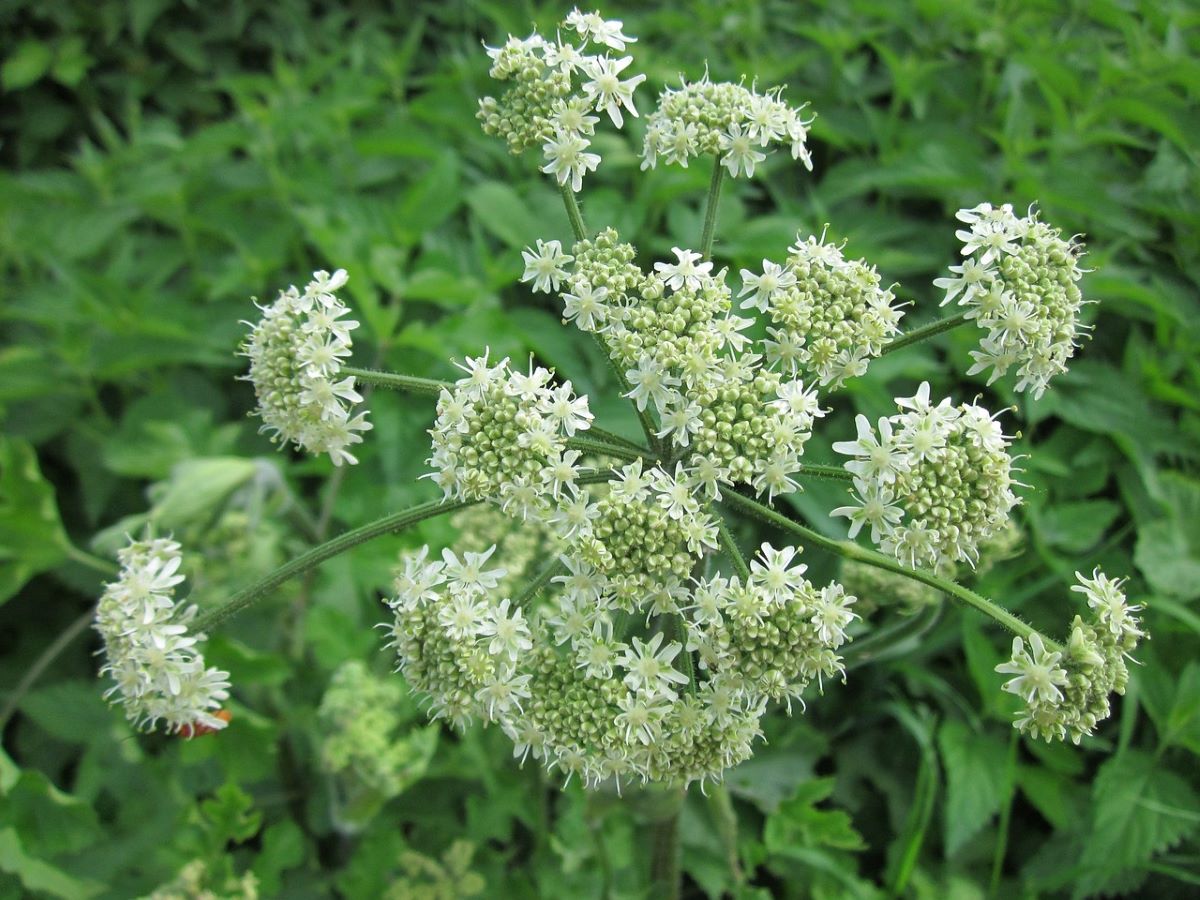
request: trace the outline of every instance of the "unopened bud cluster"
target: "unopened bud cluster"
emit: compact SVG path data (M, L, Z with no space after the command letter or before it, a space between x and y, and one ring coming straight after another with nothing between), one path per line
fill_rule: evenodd
M511 369L507 358L490 366L486 356L468 359L460 366L467 374L456 382L454 390L443 390L438 398L436 424L431 430L433 454L429 461L437 471L430 475L442 488L446 496L464 500L496 499L512 517L523 519L547 516L560 499L572 497L576 491L579 451L567 449L567 438L590 427L592 417L586 397L576 398L570 382L552 388L550 370L531 366L528 375Z
M812 235L805 240L797 239L783 267L765 259L761 275L742 269L742 308L764 312L772 324L767 330L772 339L764 342L765 357L790 375L802 371L815 374L821 385L836 389L848 379L865 374L869 359L878 356L897 333L903 313L894 303L895 294L881 286L878 271L863 260L846 260L840 248Z
M1016 676L1004 684L1004 690L1020 696L1027 706L1016 718L1015 726L1032 737L1048 740L1070 738L1076 745L1110 714L1110 694L1124 694L1129 679L1125 661L1143 635L1137 613L1142 607L1128 604L1121 582L1109 578L1096 569L1090 579L1076 572L1078 583L1070 590L1084 594L1089 607L1089 621L1076 615L1066 647L1051 651L1037 633L1030 637L1027 647L1021 637L1014 638L1011 659L995 668L997 672Z
M1010 442L991 413L974 403L952 406L948 397L935 406L929 400L929 383L923 383L915 396L895 400L902 413L879 419L878 434L864 415L856 417L858 440L833 443L834 451L854 458L843 465L854 477L857 504L834 509L832 515L849 517L851 538L867 525L872 542L910 567L974 561L978 557L980 544L1003 528L1017 499L1012 491L1012 461L1006 450Z
M747 483L771 497L798 489L793 477L801 468L800 458L815 419L824 415L815 391L806 387L791 364L781 373L763 365L763 356L754 352L743 332L753 321L732 314L732 296L725 269L713 275L711 262L701 262L699 253L675 247L675 262L658 262L649 274L635 263L636 250L607 228L592 239L578 241L567 256L555 242L527 250L525 280L548 292L561 289L565 318L582 330L599 334L612 359L632 387L628 395L643 410L654 407L662 427L657 436L688 456L690 476L713 498L720 496L719 484Z
M1081 328L1076 318L1084 301L1077 283L1085 271L1078 265L1084 249L1075 239L1063 240L1060 230L1038 220L1036 211L1019 219L1009 203L996 208L987 202L972 209L961 209L956 216L970 227L955 234L963 243L964 264L949 267L954 277L936 278L934 285L947 290L943 305L956 300L987 334L981 340L980 349L971 353L975 362L968 375L992 369L989 384L1016 365L1018 374L1017 391L1030 390L1035 398L1041 396L1053 376L1066 371L1066 363L1073 355Z
M358 462L348 448L363 441L360 433L371 429L365 413L353 414L354 405L362 402L353 377L339 378L343 359L351 355L351 333L360 323L341 318L350 311L334 294L348 279L344 269L331 274L319 270L302 293L293 286L282 292L273 304L261 307L262 317L252 328L241 349L251 362L247 379L253 383L258 403L255 413L263 419L263 429L276 442L291 442L313 454L328 453L335 465Z
M767 157L763 151L781 145L789 148L793 159L801 160L810 172L813 167L807 143L808 129L814 119L805 115L806 104L799 107L790 106L781 99L782 89L776 88L761 94L743 84L711 82L706 74L701 80L689 83L684 81L679 89L668 89L661 93L657 110L648 117L643 149L643 169L654 168L659 160L686 168L692 158L703 155L717 155L732 177L752 177L756 166Z
M196 616L196 607L179 607L174 597L176 587L185 580L178 572L182 559L180 544L168 538L134 541L117 553L121 567L118 580L107 585L97 607L95 626L102 636L104 663L100 673L109 675L115 683L104 695L124 705L127 717L142 729L151 730L161 722L167 731L189 733L196 728L222 729L226 722L213 714L228 697L229 673L207 666L199 646L205 635L189 633L188 625Z
M576 9L559 25L558 40L549 40L536 33L526 38L509 37L503 46L486 50L493 63L489 75L507 87L499 98L483 97L477 115L486 134L503 137L513 154L540 145L547 160L542 169L579 192L584 174L599 167L600 155L588 151L599 118L591 113L606 113L618 129L623 125L625 112L638 116L632 93L645 78L644 74L622 80L621 75L633 60L630 56L613 58L606 49L622 51L637 39L623 35L621 21L603 19L596 13L585 14ZM589 46L606 48L603 53L585 53ZM570 41L573 32L577 42Z
M855 599L834 583L818 591L803 576L806 567L793 564L797 548L777 550L764 543L745 584L738 579L663 576L636 594L610 591L613 579L576 557L563 555L564 574L554 578L548 599L529 602L528 616L494 591L505 571L483 569L491 553L457 555L445 550L443 562L428 562L427 548L409 557L398 580L390 631L401 669L412 684L431 697L433 714L461 726L473 718L499 723L514 742L517 757L533 756L569 777L577 773L590 787L610 779L679 782L719 778L727 768L749 757L768 701L799 697L809 682L843 673L836 651L845 641ZM641 477L640 469L630 467L613 495ZM640 633L624 637L631 626Z

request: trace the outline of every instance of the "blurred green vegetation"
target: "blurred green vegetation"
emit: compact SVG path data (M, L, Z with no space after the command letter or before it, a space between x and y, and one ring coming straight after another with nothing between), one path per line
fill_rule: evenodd
M364 323L355 361L441 378L464 353L533 354L597 396L616 393L590 344L558 323L554 303L519 286L521 246L570 233L554 185L479 131L473 111L488 82L481 42L554 24L564 7L476 0L424 4L242 0L230 4L1 0L0 26L0 602L0 707L7 713L0 767L0 896L168 896L239 896L253 883L262 896L456 896L632 895L645 861L636 830L653 803L549 784L535 766L519 768L496 731L430 732L403 689L392 720L409 766L368 822L347 823L336 805L348 773L321 756L334 673L365 662L354 678L391 679L373 625L399 548L455 539L449 522L367 545L245 614L210 641L209 660L234 672L233 724L216 738L139 737L101 699L88 617L113 548L149 520L200 552L192 597L208 606L323 535L423 499L428 400L391 395L372 398L373 431L353 471L274 451L245 415L254 402L235 353L251 303L321 268L350 270L349 298ZM826 224L913 301L909 325L937 316L933 278L956 258L952 211L984 201L1040 204L1045 220L1087 237L1093 339L1040 402L1018 401L1025 469L1020 546L975 579L979 589L1054 634L1067 629L1071 573L1097 565L1128 582L1153 634L1113 719L1079 748L1019 740L992 667L1007 653L1007 637L969 612L950 608L906 653L854 671L800 715L767 719L768 744L728 777L732 807L689 794L682 826L687 893L800 897L1193 896L1200 882L1200 662L1200 182L1200 12L1192 2L855 0L740 2L605 6L635 36L636 68L651 79L638 104L682 73L789 85L788 99L812 101L815 174L776 155L756 180L725 187L715 249L721 264L749 267ZM631 136L596 140L605 162L582 196L590 224L614 224L648 256L696 241L707 171L639 171ZM975 335L967 330L876 362L868 379L841 395L809 453L820 462L859 410L877 416L922 378L961 398L983 392L993 409L1015 401L1003 382L988 388L963 376ZM796 499L797 511L825 530L839 488L818 486ZM592 404L616 429L635 428L621 402ZM836 567L814 549L806 559L818 575Z

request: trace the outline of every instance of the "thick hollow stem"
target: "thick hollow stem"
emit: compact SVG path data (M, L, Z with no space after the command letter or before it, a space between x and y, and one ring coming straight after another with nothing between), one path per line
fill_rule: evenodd
M927 324L915 330L902 335L882 349L882 354L887 354L925 340L956 327L968 321L966 311Z
M575 193L567 183L559 183L560 190L571 226L576 241L581 241L587 238L587 231Z
M638 408L636 401L627 397L630 401L649 446L655 455L661 455L661 446L656 435L656 427L647 410ZM627 379L617 363L612 357L604 340L600 334L593 332L593 337L617 380L622 397L628 395L632 389Z
M1029 625L995 603L963 586L923 570L907 568L896 560L847 540L834 540L756 501L730 490L724 493L724 502L731 507L757 517L768 523L792 532L825 549L841 556L868 564L918 581L938 590L992 618L1014 634L1027 640L1034 634L1041 636L1045 644L1053 650L1061 649L1057 643L1043 636Z
M713 165L705 211L705 217L701 241L700 252L704 259L710 259L712 252L712 248L714 240L717 211L725 170L718 155L714 155Z
M651 890L649 895L657 900L678 900L680 894L681 858L681 846L679 826L679 819L683 795L681 790L678 801L673 810L666 816L653 823L650 838L651 865L650 870Z
M353 376L360 382L422 395L439 396L442 390L454 390L454 385L447 382L378 370L343 367L341 373Z
M198 617L190 627L195 633L204 632L251 605L285 582L314 568L327 560L376 537L402 530L421 521L477 504L485 500L443 500L431 501L385 517L331 539L283 565L253 584L234 594L227 603ZM582 485L608 481L612 476L611 469L586 474L578 480Z

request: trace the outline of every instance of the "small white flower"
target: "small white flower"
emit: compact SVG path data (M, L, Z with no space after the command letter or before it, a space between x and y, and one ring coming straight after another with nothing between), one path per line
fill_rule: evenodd
M686 288L690 290L699 290L703 283L702 279L711 272L713 265L711 261L696 263L702 258L700 253L675 247L673 251L677 258L675 263L656 262L653 267L667 286L676 291Z
M574 397L572 390L572 383L568 380L552 391L545 409L547 415L569 436L574 436L577 432L589 429L594 417L589 408L589 401L587 395Z
M867 481L876 481L888 484L894 482L898 473L908 468L909 462L907 455L894 438L890 420L885 417L878 420L880 437L877 437L867 418L860 414L855 418L858 435L857 441L834 442L832 448L836 453L857 457L843 465L846 470Z
M608 313L608 308L605 302L609 289L603 287L595 288L587 282L582 282L572 288L573 292L561 294L564 304L563 320L568 322L573 321L580 330L588 332L596 331L603 325Z
M676 694L672 686L687 684L687 677L669 665L683 648L676 640L661 648L664 636L661 632L654 635L647 643L636 637L632 638L632 644L618 661L628 672L623 681L632 691L651 696L661 696L674 699Z
M1072 591L1082 593L1087 600L1089 607L1096 611L1099 622L1116 637L1132 636L1139 637L1144 633L1138 628L1139 620L1133 614L1143 609L1140 605L1129 605L1122 587L1124 581L1109 578L1096 567L1090 580L1079 572L1075 573L1079 584L1071 587Z
M521 608L516 608L509 614L511 603L510 598L503 598L498 605L489 610L478 632L481 637L492 637L488 647L488 653L493 656L502 656L515 662L522 651L531 650L533 645Z
M484 570L483 566L498 548L494 545L480 553L465 551L461 561L452 549L446 548L442 551L445 577L451 582L451 592L468 594L473 596L496 588L500 580L508 571L503 568Z
M605 20L597 13L583 14L576 7L567 16L564 23L567 27L575 29L578 34L597 43L603 44L619 51L625 51L627 43L635 43L637 39L622 34L623 21L619 20Z
M903 516L903 511L895 504L892 490L885 485L855 479L854 484L857 495L858 505L840 507L832 511L830 515L849 517L851 524L848 535L852 540L865 525L871 526L871 541L878 544L883 536L890 533Z
M623 81L618 76L632 61L632 56L614 60L606 56L592 58L586 65L585 70L590 80L583 84L582 89L592 102L598 111L606 112L617 128L623 127L622 106L634 117L639 116L633 101L633 92L646 77L643 73Z
M658 408L663 408L670 396L670 389L679 385L679 379L669 374L661 364L651 357L643 357L638 363L638 368L626 371L625 375L632 388L625 396L633 398L639 410L645 410L648 402L652 400Z
M533 290L549 293L558 290L561 281L567 277L565 265L573 261L573 257L563 253L561 242L557 240L545 242L538 238L535 249L527 248L521 252L525 265L525 270L521 282L533 281Z
M808 565L802 564L792 565L799 552L798 547L788 546L777 550L765 541L760 547L757 556L751 563L751 578L753 583L764 589L771 601L777 604L785 603L808 583L803 577Z
M1003 684L1003 690L1019 695L1027 702L1058 703L1063 700L1063 695L1059 688L1068 685L1067 672L1059 666L1062 656L1060 652L1047 650L1040 635L1033 633L1029 639L1029 651L1026 650L1022 638L1014 637L1012 647L1012 656L1010 660L995 667L995 671L1002 674L1011 674L1018 676Z
M721 133L718 138L720 150L724 152L721 161L729 171L731 177L738 177L743 170L748 178L753 176L756 165L767 158L764 154L755 149L753 139L750 134L743 132L739 124L733 122L727 133Z
M560 185L570 183L572 191L579 192L582 188L582 178L587 172L596 170L602 159L598 154L585 152L591 141L574 132L559 131L543 145L543 152L548 161L541 169L545 173L554 175Z
M738 296L742 297L753 291L753 296L742 301L741 309L754 308L761 312L766 313L772 301L778 293L795 286L797 282L796 275L788 268L763 259L763 272L760 276L747 269L742 269L740 273L743 283L742 289Z

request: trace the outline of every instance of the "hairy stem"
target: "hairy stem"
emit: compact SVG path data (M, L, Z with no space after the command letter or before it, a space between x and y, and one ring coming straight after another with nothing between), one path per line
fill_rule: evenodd
M850 481L854 480L854 475L843 468L835 466L802 463L800 471L801 476L808 475L835 480Z
M738 547L725 519L718 512L714 515L717 520L720 544L736 568L743 583L748 583L751 576L749 567L743 555Z
M630 450L645 453L651 453L650 449L635 442L609 431L597 427L593 424L587 431L587 436L600 439L609 443L625 447Z
M534 577L513 600L514 608L524 608L527 603L534 599L543 588L550 582L553 577L566 571L566 567L558 557L553 557L542 567Z
M620 459L631 461L644 458L651 460L656 458L651 451L643 449L631 449L605 441L592 439L585 436L577 435L567 439L566 446L570 449L575 449L583 452L607 455Z
M725 170L718 155L714 155L712 172L705 209L705 217L701 241L700 252L704 259L710 259L715 235L715 230L717 211Z
M16 711L21 701L45 671L64 650L85 632L94 619L94 611L89 609L59 634L26 671L19 682L7 697L0 713L0 735L10 719Z
M808 541L845 558L862 562L926 584L981 612L998 622L1014 634L1026 640L1038 633L1051 650L1061 650L1057 643L1042 635L1029 625L995 603L963 586L924 570L908 568L894 559L863 547L852 541L832 539L750 498L731 490L724 493L724 501L730 506L757 517L766 522L799 535Z
M119 573L118 567L110 561L96 556L73 545L68 545L66 552L68 558L99 573L112 577Z
M739 887L745 884L745 875L740 864L738 848L738 819L727 787L724 783L720 783L710 790L708 798L718 832L726 854L727 863L733 883Z
M575 193L567 183L559 183L560 190L571 226L576 241L586 240L587 231Z
M453 391L454 385L448 382L378 370L349 367L343 367L341 373L354 376L358 381L382 387L436 397L443 390Z
M902 335L894 341L886 345L882 350L882 354L890 353L908 346L925 340L956 327L968 321L966 311L927 324L915 330Z
M653 823L650 838L651 867L650 871L651 889L649 895L657 900L678 900L680 893L680 866L681 846L679 826L680 810L682 806L683 792L679 791L678 802L667 816L658 820Z
M428 502L382 518L347 532L315 547L234 594L227 603L200 616L191 626L194 632L204 632L253 604L285 582L314 568L327 560L374 538L399 531L426 519L432 518L483 502L483 500L445 500ZM599 483L611 479L611 469L584 475L578 481L582 484Z

